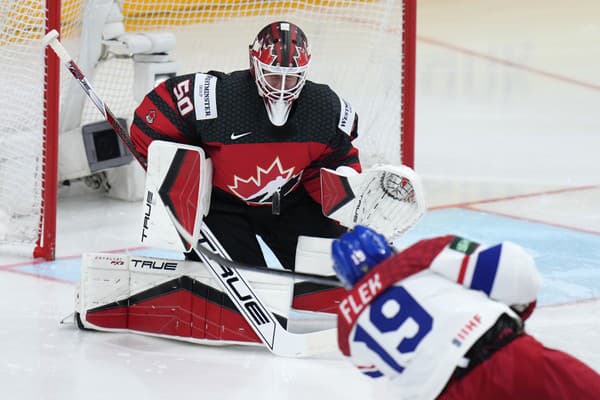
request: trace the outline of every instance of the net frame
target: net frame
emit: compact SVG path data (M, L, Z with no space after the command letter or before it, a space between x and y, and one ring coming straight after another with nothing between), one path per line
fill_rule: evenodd
M400 109L402 140L399 159L404 164L414 168L414 127L416 8L416 0L315 0L262 2L255 0L242 1L234 0L203 0L203 16L196 21L214 24L227 24L227 19L234 13L245 13L253 22L251 30L255 33L262 25L254 15L262 12L270 22L275 15L282 15L284 19L299 14L302 25L302 18L317 9L323 10L342 19L348 17L340 4L354 4L363 3L367 6L383 4L382 9L395 7L396 3L401 3L404 11L402 26L402 43L401 98L404 104ZM39 211L33 255L49 260L54 258L56 247L56 220L59 143L61 94L70 83L58 60L49 49L41 50L44 65L42 153L35 167L40 180L38 207ZM64 37L76 36L81 27L78 15L88 0L5 0L9 3L20 3L18 7L30 6L44 11L44 26L31 30L27 34L39 39L52 28L62 33ZM146 0L125 0L123 4L123 13L126 19L127 30L158 29L164 26L170 14L176 16L182 12L165 10L166 1ZM163 16L150 24L139 18L152 9ZM91 105L87 105L82 120L97 117L96 112ZM183 9L201 0L178 0L177 2ZM7 34L6 25L2 25L1 35ZM118 110L109 99L106 103ZM243 52L243 46L239 46L236 51ZM309 42L313 33L308 30ZM312 47L318 47L321 43L315 42ZM249 7L242 11L241 4ZM98 90L98 82L93 84ZM362 120L364 115L358 110Z

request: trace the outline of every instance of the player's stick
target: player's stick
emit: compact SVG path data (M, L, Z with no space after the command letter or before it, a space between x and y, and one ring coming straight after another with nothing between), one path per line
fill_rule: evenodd
M297 357L308 356L337 350L336 340L337 330L333 329L301 334L295 334L285 330L279 322L256 295L251 287L242 275L234 268L217 262L211 259L202 251L196 250L198 255L217 280L221 283L233 302L267 347L275 354L283 356L292 356ZM50 46L80 85L131 152L144 169L147 169L147 159L136 150L127 133L89 83L83 73L58 39L57 31L51 31L43 39L44 44ZM203 245L215 252L226 255L225 251L205 225L201 232L204 241ZM174 224L182 236L189 234L183 228L173 219Z
M210 231L202 229L200 239L193 249L204 264L222 284L231 299L258 335L272 352L279 355L296 357L314 355L335 350L337 328L302 334L295 334L288 331L283 327L255 293L247 281L238 271L234 263L227 259L227 254ZM179 234L187 241L193 243L194 239L192 234L187 231L177 220L177 219L168 208L166 208Z
M264 266L260 266L242 263L230 260L210 251L203 247L198 247L196 250L202 253L207 257L216 262L224 266L241 270L245 270L268 274L287 277L294 279L302 279L314 283L332 286L340 287L344 286L337 278L314 274L309 273L297 272L285 269L275 269Z

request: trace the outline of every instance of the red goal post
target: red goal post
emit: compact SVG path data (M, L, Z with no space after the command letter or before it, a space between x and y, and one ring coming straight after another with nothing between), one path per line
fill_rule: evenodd
M365 165L380 163L414 165L414 129L416 0L161 0L118 0L126 33L164 31L175 34L177 44L171 55L178 66L177 73L215 70L228 71L247 68L248 58L246 48L261 27L275 20L291 20L306 32L313 54L308 79L328 84L357 110L360 118L359 140L355 141ZM0 99L0 186L0 251L6 247L18 249L49 260L54 258L56 229L57 183L70 177L59 168L59 145L64 141L65 113L73 112L74 83L49 49L42 48L41 39L51 29L61 32L61 39L75 59L102 44L102 37L93 41L98 28L99 7L108 0L10 0L0 3L0 14L7 16L0 23L0 65L2 69ZM103 53L102 58L88 70L84 70L99 94L117 116L129 120L138 100L132 94L134 68L132 59ZM79 112L81 125L103 120L92 104L86 104Z

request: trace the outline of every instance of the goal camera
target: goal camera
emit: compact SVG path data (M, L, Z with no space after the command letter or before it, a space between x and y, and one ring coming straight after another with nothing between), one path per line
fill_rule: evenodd
M107 121L94 122L83 126L82 129L83 140L90 170L93 173L101 170L108 169L128 164L133 158ZM118 118L119 123L126 127L127 123L125 119Z

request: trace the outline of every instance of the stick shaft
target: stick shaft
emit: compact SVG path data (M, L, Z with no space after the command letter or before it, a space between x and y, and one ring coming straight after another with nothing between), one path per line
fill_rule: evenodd
M297 279L303 279L314 283L338 287L342 287L341 283L337 278L314 274L290 271L285 269L275 269L264 266L259 266L241 263L229 260L214 253L203 247L199 246L196 249L212 260L228 267L242 270L255 271L261 273L287 277Z
M198 242L180 223L168 207L167 212L178 233L187 241L195 244L193 249L207 268L222 285L233 302L266 346L275 354L283 356L302 357L331 351L335 350L335 335L336 329L300 334L291 333L284 328L256 294L245 278L238 270L237 263L227 259L227 254L205 224L202 228ZM252 310L251 315L246 314L248 309Z
M50 46L75 79L76 79L84 91L92 101L96 107L111 126L119 138L120 138L131 153L145 170L147 169L147 160L135 147L128 134L126 128L122 126L106 104L100 97L94 89L78 66L62 44L58 39L58 34L54 29L46 35L43 40L45 44Z

